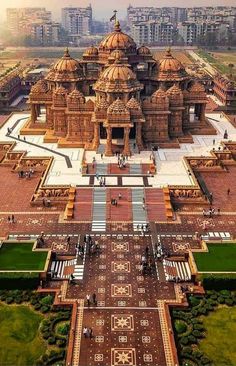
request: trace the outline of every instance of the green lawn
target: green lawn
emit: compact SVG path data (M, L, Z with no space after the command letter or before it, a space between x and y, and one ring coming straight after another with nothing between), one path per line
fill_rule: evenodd
M208 244L207 243L209 252L198 252L200 253L194 252L193 254L197 267L198 271L203 272L236 272L236 260L235 262L236 254L236 243L231 243L217 244L212 243Z
M22 271L44 270L45 261L47 257L47 252L32 252L33 243L4 243L0 250L0 270L4 270L9 271L13 270Z
M235 341L236 327L236 307L224 307L218 309L207 316L202 317L203 325L207 331L206 336L199 344L199 348L205 353L207 357L212 360L213 365L218 366L236 366L236 345Z
M36 360L46 351L46 343L39 335L39 325L43 317L42 315L37 313L26 306L19 306L0 304L0 333L1 337L0 348L0 362L1 366L30 366L34 365Z

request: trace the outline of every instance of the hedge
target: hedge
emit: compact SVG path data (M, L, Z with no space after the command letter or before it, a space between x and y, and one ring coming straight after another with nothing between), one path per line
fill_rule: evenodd
M236 274L204 274L200 275L200 277L201 282L202 281L204 289L209 290L222 290L226 289L231 290L236 290Z
M39 285L39 273L19 272L3 272L1 273L0 274L0 289L9 289L9 290L13 289L17 289L21 290L26 289L36 289Z

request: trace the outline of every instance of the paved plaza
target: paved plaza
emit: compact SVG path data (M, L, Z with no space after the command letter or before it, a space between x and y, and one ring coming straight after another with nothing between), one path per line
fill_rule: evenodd
M208 240L216 239L223 241L236 236L236 204L235 181L236 177L235 148L236 130L225 118L215 113L209 114L210 121L216 130L218 135L193 135L193 143L180 144L180 148L160 148L156 151L135 152L127 159L125 169L117 168L117 156L107 157L97 153L76 148L60 148L54 143L44 143L41 135L20 135L20 131L29 115L15 113L10 116L0 129L0 142L8 146L6 151L1 149L0 178L0 237L20 240L37 238L44 233L44 247L51 249L55 256L49 270L50 280L43 284L44 288L56 290L58 303L75 304L67 357L68 364L86 366L172 366L178 363L168 305L186 304L186 298L182 286L193 286L190 269L187 258L189 251L201 249L201 236ZM26 162L24 171L31 167L30 162L36 158L41 159L53 158L49 165L34 166L34 171L30 177L20 175L16 168L22 160ZM87 243L84 256L80 256L78 248L83 245L87 234L98 250L90 250ZM222 159L222 163L213 165L213 150L228 153L227 158ZM73 215L68 219L65 214L73 190ZM204 192L203 196L191 196L189 189L197 190L197 182ZM197 168L189 163L197 159L210 161L207 167L201 163ZM85 327L93 329L92 337L85 337L83 331ZM216 212L209 217L202 214L212 206ZM158 249L164 254L166 259L162 261L157 258ZM89 166L87 174L83 169L83 158ZM39 193L39 186L41 191L48 190L43 200ZM154 160L156 172L150 171ZM67 189L70 194L63 196L63 189ZM228 133L228 140L223 138L226 129ZM68 281L72 273L76 281ZM92 301L92 294L96 294L96 302ZM105 181L105 185L100 183L101 176ZM86 295L90 295L90 302L87 301ZM174 281L177 276L181 281ZM112 203L115 198L117 205ZM143 268L144 257L146 262Z

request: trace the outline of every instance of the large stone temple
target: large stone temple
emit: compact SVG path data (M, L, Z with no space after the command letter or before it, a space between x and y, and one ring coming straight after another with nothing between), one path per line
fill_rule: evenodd
M204 88L201 83L188 74L183 66L172 54L169 48L162 60L156 61L146 46L137 47L132 38L121 31L120 24L116 21L114 31L106 36L97 48L93 47L86 50L81 60L76 60L71 57L67 48L64 55L50 70L44 79L40 80L32 87L29 100L31 107L31 116L21 132L25 134L37 134L44 133L44 142L57 142L60 147L83 147L90 150L97 150L102 140L105 145L105 153L108 157L118 150L127 155L131 154L130 147L132 142L140 150L153 146L172 146L184 141L191 142L191 134L200 132L210 133L210 126L205 118L206 94Z

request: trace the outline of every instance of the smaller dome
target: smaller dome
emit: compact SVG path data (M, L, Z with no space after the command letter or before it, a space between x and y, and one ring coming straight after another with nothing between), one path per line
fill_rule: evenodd
M78 102L79 104L84 103L85 103L85 98L82 92L81 93L78 89L74 89L68 96L68 100L71 102Z
M87 56L97 56L98 54L98 49L96 47L92 46L90 47L85 51L84 55Z
M58 61L56 63L53 67L53 70L59 72L73 72L78 70L79 69L79 65L78 61L74 59L70 56L68 48L66 48L65 52L62 58Z
M203 85L201 83L197 82L195 82L190 88L190 90L189 88L190 93L205 93L205 89Z
M169 100L166 91L161 88L163 87L161 87L158 89L152 94L151 99L151 103L155 104L155 108L158 110L167 110L169 106Z
M151 55L151 52L149 48L143 45L140 47L139 47L137 51L138 55L142 55L143 56L147 55Z
M167 94L170 98L177 99L181 99L183 96L182 90L178 87L179 86L175 84L167 90Z
M133 109L140 110L141 108L139 101L133 96L132 96L127 103L126 106L129 109Z
M65 96L67 93L67 91L64 87L60 86L61 87L57 87L54 91L53 94L56 96Z
M116 60L120 60L124 58L125 58L125 54L122 50L117 49L113 51L112 51L109 58L112 58Z
M108 113L111 114L116 115L125 114L129 113L129 112L124 103L120 98L118 98L109 106L108 111Z
M102 96L99 101L97 101L96 105L96 109L99 110L107 110L109 106L108 102L105 96Z
M48 87L47 83L44 79L40 79L42 80L39 80L36 84L32 86L31 91L31 93L46 93L48 91Z
M167 97L166 92L161 88L158 89L152 94L151 99L152 102L156 102Z

